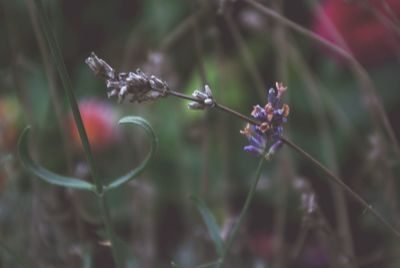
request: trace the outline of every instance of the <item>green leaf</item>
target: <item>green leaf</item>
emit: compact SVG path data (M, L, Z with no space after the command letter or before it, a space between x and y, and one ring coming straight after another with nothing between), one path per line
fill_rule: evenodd
M203 201L196 197L192 196L191 198L193 202L194 202L202 217L204 222L206 225L213 242L216 249L217 254L221 257L223 253L223 242L220 236L220 232L215 220L215 219Z
M146 157L139 166L132 170L126 174L112 181L109 185L105 186L105 191L107 191L118 187L128 182L134 178L138 175L145 169L149 162L151 160L155 153L158 141L156 136L152 128L148 122L144 119L140 117L132 116L127 116L119 120L118 124L133 124L143 128L148 135L151 139L150 151Z
M24 129L19 139L18 147L18 151L19 157L23 165L29 172L43 180L51 184L72 188L91 191L95 192L95 186L88 182L78 179L70 177L59 175L50 171L39 165L35 163L30 156L29 152L28 143L28 134L30 129L30 125Z

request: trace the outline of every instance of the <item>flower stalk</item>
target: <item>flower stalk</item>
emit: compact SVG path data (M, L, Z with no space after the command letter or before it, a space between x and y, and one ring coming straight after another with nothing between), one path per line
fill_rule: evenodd
M289 113L289 106L281 102L281 98L286 88L280 83L276 83L276 89L271 88L268 93L268 103L263 107L256 105L253 110L252 117L248 117L223 105L219 104L213 97L210 87L206 84L203 90L196 90L191 96L175 91L171 90L166 82L154 76L148 76L139 70L134 73L123 73L117 74L105 61L100 59L93 52L86 62L95 73L106 78L107 87L111 90L108 95L109 97L117 95L120 101L130 94L130 102L136 102L155 100L161 97L173 96L181 99L190 100L189 109L204 110L214 108L227 113L249 123L241 133L249 139L250 144L244 148L247 151L255 152L268 160L271 154L275 153L284 143L304 157L336 183L340 186L356 201L367 211L368 211L380 222L397 237L400 239L400 232L384 219L384 217L348 186L339 178L319 162L298 146L289 140L283 137L283 129L282 124L286 122L286 119ZM236 232L240 225L256 188L263 160L261 160L255 181L252 185L232 235L228 240L227 248L231 244ZM127 81L126 77L133 77Z
M261 176L262 167L265 162L268 158L264 157L267 148L265 147L263 153L260 158L255 177L250 187L250 189L247 194L245 202L237 220L233 227L232 231L229 234L225 245L224 250L220 259L220 264L216 267L222 267L231 247L233 242L237 235L239 229L249 208L251 201L252 201L257 188L257 186Z

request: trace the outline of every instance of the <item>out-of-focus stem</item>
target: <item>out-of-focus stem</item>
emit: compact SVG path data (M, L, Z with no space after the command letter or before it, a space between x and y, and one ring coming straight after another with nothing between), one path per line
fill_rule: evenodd
M204 15L205 11L205 10L202 9L198 11L197 12L190 15L181 22L162 42L159 48L160 51L165 52L169 50L171 48L186 34L192 29L194 23L195 23Z
M111 242L111 248L116 266L118 268L122 268L124 264L117 253L116 244L116 237L113 230L110 216L105 197L104 188L99 175L95 167L95 163L85 128L82 120L77 102L73 91L72 86L58 43L50 25L51 25L44 8L43 4L41 0L35 0L34 2L38 12L38 17L47 40L54 63L57 69L62 82L65 93L72 111L73 115L84 150L91 173L91 174L96 186L96 195L100 205L101 214L106 228L107 235Z
M261 173L262 167L265 161L266 161L266 157L264 157L265 153L265 148L264 151L261 157L257 168L255 177L248 192L244 205L236 222L234 225L232 230L228 236L224 249L223 253L221 257L221 261L217 267L222 267L224 263L226 257L229 252L231 246L233 242L244 219L244 217L248 210L251 202L253 198L256 191L257 185L261 176Z
M330 128L326 121L328 121L326 112L321 102L321 98L318 84L314 77L306 65L304 60L294 47L290 47L288 50L291 58L301 73L307 86L308 93L311 98L312 108L313 108L322 138L322 152L326 161L327 166L337 174L338 170L336 160L336 152L332 140ZM340 239L346 254L350 255L351 259L354 259L354 249L350 227L350 221L348 216L348 212L345 195L343 189L338 185L332 182L331 185L332 190L336 213L337 226ZM347 267L354 266L350 262Z
M379 213L369 204L360 196L355 192L340 179L318 161L294 143L283 137L282 136L282 141L291 148L293 149L308 160L315 166L320 170L327 175L330 180L336 183L340 186L356 201L367 211L369 212L380 222L396 236L400 239L400 232L384 219L382 215Z
M384 219L382 215L379 213L359 195L355 192L340 179L318 161L294 143L287 139L281 136L281 140L287 145L296 151L303 156L319 169L325 173L331 181L335 182L340 186L356 201L367 211L368 211L379 221L397 237L400 239L400 232ZM219 109L252 124L256 125L260 125L260 122L254 119L250 118L216 102L215 103L215 108ZM198 102L202 102L202 101L191 96L186 95L175 91L168 90L169 94L180 98Z
M123 267L123 263L121 259L119 257L116 245L117 245L117 241L112 224L111 218L105 195L102 195L98 197L99 204L100 202L100 207L102 218L106 228L105 228L107 235L107 236L110 240L111 244L111 249L113 257L114 260L117 268L121 268Z
M265 15L277 21L283 25L313 40L331 50L348 62L350 68L356 75L360 83L360 88L369 99L368 103L365 104L371 110L371 117L373 122L379 129L384 128L392 144L397 157L400 158L400 146L392 126L391 125L385 110L371 80L368 75L368 73L365 69L348 51L337 45L319 36L313 32L290 20L273 10L261 4L254 0L244 0L247 4L258 10ZM337 40L346 47L342 40Z
M240 55L244 64L245 70L246 68L255 86L260 97L264 97L264 83L262 77L259 72L255 62L245 42L243 37L239 31L229 12L224 14L224 18L227 24L229 30L237 47L238 47Z
M278 180L277 195L274 206L275 215L273 225L273 231L275 235L274 240L274 244L276 245L274 257L272 259L271 268L282 268L287 266L288 262L286 253L289 247L285 240L288 217L288 208L289 204L288 195L290 186L295 175L293 160L289 150L282 150L282 152L279 156L281 164L278 168L279 176ZM273 42L277 52L276 59L278 81L289 81L288 76L288 57L287 52L289 44L285 26L279 23L275 23L272 28ZM285 2L281 0L275 0L271 3L274 8L280 12L284 9ZM286 94L286 98L290 101L290 90Z
M39 16L39 20L47 40L54 62L55 66L56 66L64 88L64 91L70 105L72 112L78 131L80 137L82 142L83 147L90 169L92 177L96 185L96 190L100 195L103 191L103 187L100 181L99 176L95 168L95 162L91 150L89 142L83 123L72 87L72 84L68 76L67 70L61 54L60 49L53 32L50 26L50 22L45 12L43 4L41 0L34 0Z

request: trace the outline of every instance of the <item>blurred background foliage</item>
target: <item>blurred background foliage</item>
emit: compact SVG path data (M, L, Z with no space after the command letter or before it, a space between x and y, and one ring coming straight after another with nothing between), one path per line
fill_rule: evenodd
M281 20L266 16L249 1L120 0L116 1L53 0L44 2L67 66L102 179L111 180L139 164L148 151L147 137L140 130L116 125L122 115L138 115L148 119L160 139L156 157L141 176L127 186L111 193L109 200L116 231L130 257L126 267L170 267L171 260L183 267L192 267L216 259L211 239L190 196L195 195L203 199L215 217L224 237L242 206L257 164L257 158L242 151L247 141L238 133L245 123L224 113L187 110L185 101L170 97L150 103L118 103L113 99L107 100L104 82L95 77L83 61L93 51L119 71L142 70L166 80L172 89L188 94L208 83L219 102L244 114L250 114L253 105L266 103L266 90L280 80L288 87L286 99L292 109L284 134L337 174L397 227L399 222L399 154L383 127L382 118L369 110L375 101L381 101L397 140L399 136L400 94L400 6L397 0L344 1L340 0L312 1L267 0L258 2L335 44L351 51L361 64L357 67L315 41L284 26ZM102 267L113 267L110 249L103 244L104 232L93 196L45 184L29 175L22 169L16 154L17 138L26 124L33 125L32 151L38 163L58 173L90 180L90 175L66 100L56 73L31 0L2 0L0 10L0 158L0 267ZM285 148L264 167L255 198L225 267L399 267L399 242L339 189L327 182L324 176L303 159ZM366 71L378 98L366 94L366 85L357 73L361 68ZM303 202L314 197L320 213L308 215Z

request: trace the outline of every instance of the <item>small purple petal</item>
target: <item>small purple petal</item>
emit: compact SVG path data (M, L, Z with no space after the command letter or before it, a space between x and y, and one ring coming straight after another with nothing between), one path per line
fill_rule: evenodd
M281 136L283 133L283 127L280 125L275 128L275 133L276 135Z
M282 147L283 143L281 140L279 140L275 142L270 148L268 152L268 155L272 155L274 154Z
M244 147L244 151L257 154L262 154L262 150L260 148L250 145Z
M255 135L251 137L250 138L250 144L256 147L260 147L259 148L264 146L264 141L263 139L258 136L260 135Z
M266 116L264 109L261 106L257 105L256 105L253 110L251 114L253 117L259 120L263 120Z
M273 105L277 100L277 94L275 90L276 89L270 88L268 92L268 102L272 104Z

